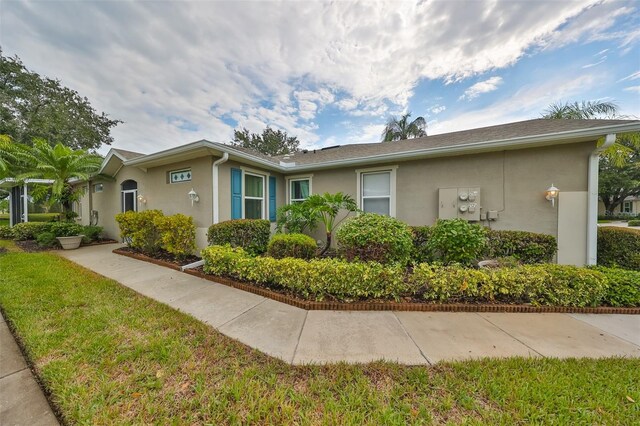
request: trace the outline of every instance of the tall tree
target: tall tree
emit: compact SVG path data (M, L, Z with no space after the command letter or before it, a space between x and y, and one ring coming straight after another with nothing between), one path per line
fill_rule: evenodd
M580 102L557 102L550 105L542 114L542 118L549 119L585 119L608 118L615 118L618 114L618 107L614 102L600 101L582 101Z
M627 161L622 164L618 163L609 157L605 156L600 160L599 192L599 196L603 203L608 214L612 214L616 207L623 203L626 198L632 196L640 196L640 147L626 140L622 140L620 144L626 146L631 153Z
M234 137L232 145L253 149L266 155L270 155L274 156L288 154L292 153L298 150L300 143L296 136L288 136L287 133L280 130L275 130L267 126L261 134L251 133L245 128L234 131Z
M391 117L388 121L382 133L382 141L387 142L407 139L427 136L426 129L427 125L425 119L422 117L418 117L412 121L408 121L412 114L410 112L403 115L399 118L395 117Z
M75 91L62 85L60 81L41 76L27 69L18 57L4 57L0 49L0 134L10 135L15 142L32 145L35 138L46 139L52 145L61 143L75 149L94 150L105 144L110 144L113 140L110 134L110 129L122 121L110 119L105 113L99 113L92 107L87 98L80 95Z
M68 217L72 202L77 200L82 193L80 188L72 185L72 179L87 180L98 171L103 159L97 155L89 154L83 150L75 150L59 143L52 147L45 141L41 139L36 139L32 148L21 152L22 160L30 165L29 170L18 175L18 179L38 178L54 180L51 186L51 193L53 197L63 207L63 211Z

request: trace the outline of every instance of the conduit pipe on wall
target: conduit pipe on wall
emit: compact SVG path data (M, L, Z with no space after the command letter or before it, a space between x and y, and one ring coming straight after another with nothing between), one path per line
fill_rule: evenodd
M605 138L605 142L594 150L589 157L588 170L588 205L587 212L588 216L587 221L587 265L595 265L597 262L597 227L598 205L598 178L600 154L616 142L616 134L607 134Z
M218 174L219 166L227 161L228 161L229 156L228 152L224 152L221 158L213 162L212 169L212 175L213 207L212 205L213 213L213 224L219 223L219 194L218 181L219 183Z

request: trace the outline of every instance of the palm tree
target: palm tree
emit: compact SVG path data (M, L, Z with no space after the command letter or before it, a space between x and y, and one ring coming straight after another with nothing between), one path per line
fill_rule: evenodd
M391 117L387 123L382 133L382 141L387 142L427 136L426 129L427 125L425 119L422 117L418 117L409 123L409 119L412 113L409 113L402 115L399 119L395 117Z
M318 218L320 222L324 225L327 242L320 255L323 255L331 246L333 230L352 212L358 211L357 203L350 195L339 192L334 194L326 193L322 195L316 194L310 196L302 203L305 209L309 209L313 216ZM340 211L345 211L344 215L338 222L336 219Z
M19 162L19 152L23 151L25 147L22 145L15 143L9 135L0 135L0 179L1 179L15 173Z
M22 173L18 176L19 180L34 178L49 179L53 181L51 188L52 197L62 205L63 211L67 216L71 210L71 203L79 198L82 194L82 190L72 185L72 179L87 180L99 170L102 158L96 155L88 153L82 150L75 150L59 143L52 148L45 140L34 140L34 146L29 150L22 151L20 155L25 163L30 165L29 171Z
M613 118L617 116L618 111L618 107L614 102L598 101L582 101L580 102L567 103L557 102L552 104L542 113L542 118L547 119L585 119L608 118Z

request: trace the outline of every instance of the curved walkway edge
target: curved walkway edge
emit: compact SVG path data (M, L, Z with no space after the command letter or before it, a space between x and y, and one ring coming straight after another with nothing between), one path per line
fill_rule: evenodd
M292 364L344 362L366 362L383 359L411 365L435 363L439 361L487 357L607 357L611 356L640 357L640 315L533 313L473 313L362 311L309 311L164 267L111 253L115 245L104 245L58 252L62 256L151 298L188 314L210 325L222 333L254 348Z

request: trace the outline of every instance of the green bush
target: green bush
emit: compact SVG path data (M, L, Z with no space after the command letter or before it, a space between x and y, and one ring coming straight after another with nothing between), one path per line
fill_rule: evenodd
M428 226L415 226L411 228L413 235L413 247L412 260L416 263L421 263L428 262L431 258L430 250L428 248L427 243L431 237L432 227Z
M13 239L14 235L11 227L2 225L1 227L0 225L0 239Z
M262 254L266 252L271 233L270 222L266 220L239 219L235 220L226 221L210 226L208 230L208 241L210 245L224 245L228 244L233 247L240 247L244 249L248 252L255 255Z
M161 245L163 249L172 254L179 260L183 260L189 256L193 255L196 249L195 241L196 235L196 228L192 217L181 214L177 214L170 216L157 216L154 220L155 225L161 234Z
M12 231L13 239L19 241L30 240L34 240L39 233L45 232L49 232L53 223L39 222L25 222L16 224L12 227Z
M84 236L83 243L88 244L88 243L100 240L103 231L103 227L97 226L89 225L83 227L82 233Z
M79 224L68 222L56 222L51 224L49 228L49 232L53 233L57 237L65 237L83 235L84 227Z
M597 255L598 265L612 267L617 266L625 269L640 270L640 230L618 227L599 227L597 241Z
M607 291L607 278L601 273L590 269L564 265L525 265L514 268L502 268L477 270L455 266L437 266L426 264L420 264L415 266L409 280L414 292L429 300L454 302L469 301L495 301L529 303L536 305L571 306L595 306L601 303Z
M304 234L293 233L291 234L277 234L272 237L268 245L267 254L272 257L278 259L289 257L295 258L308 259L313 258L317 250L317 244L313 238Z
M231 277L236 279L274 286L288 290L304 297L319 300L330 297L345 301L369 298L399 298L407 289L403 278L403 268L396 266L385 266L375 262L348 262L343 260L326 258L308 261L294 258L277 259L270 257L252 257L241 248L234 248L227 246L211 246L202 251L202 255L205 262L204 269L206 273Z
M608 287L607 292L603 300L608 305L619 307L640 307L640 271L634 271L617 268L601 267L595 267L594 269L602 273L607 277L608 283Z
M160 231L156 225L156 218L163 216L162 210L147 210L140 212L129 211L117 214L115 218L120 228L122 238L132 247L148 254L155 254L161 249L161 235Z
M36 238L36 240L39 246L44 247L54 247L59 245L59 243L56 236L53 232L43 232L39 234L38 234Z
M347 220L337 231L338 252L348 260L374 261L385 264L390 263L398 263L405 266L411 258L413 244L413 236L410 228L404 223L392 217L371 213L364 213Z
M634 220L629 220L628 222L628 226L635 227L640 226L640 219L636 219Z
M486 244L486 229L480 225L470 223L462 219L452 219L448 220L438 220L431 230L431 234L426 245L431 261L438 261L446 264L459 263L468 265L479 258Z
M484 256L491 258L513 257L526 264L545 263L551 263L557 250L557 245L556 238L550 235L523 231L491 230L487 230L487 244L484 252Z

